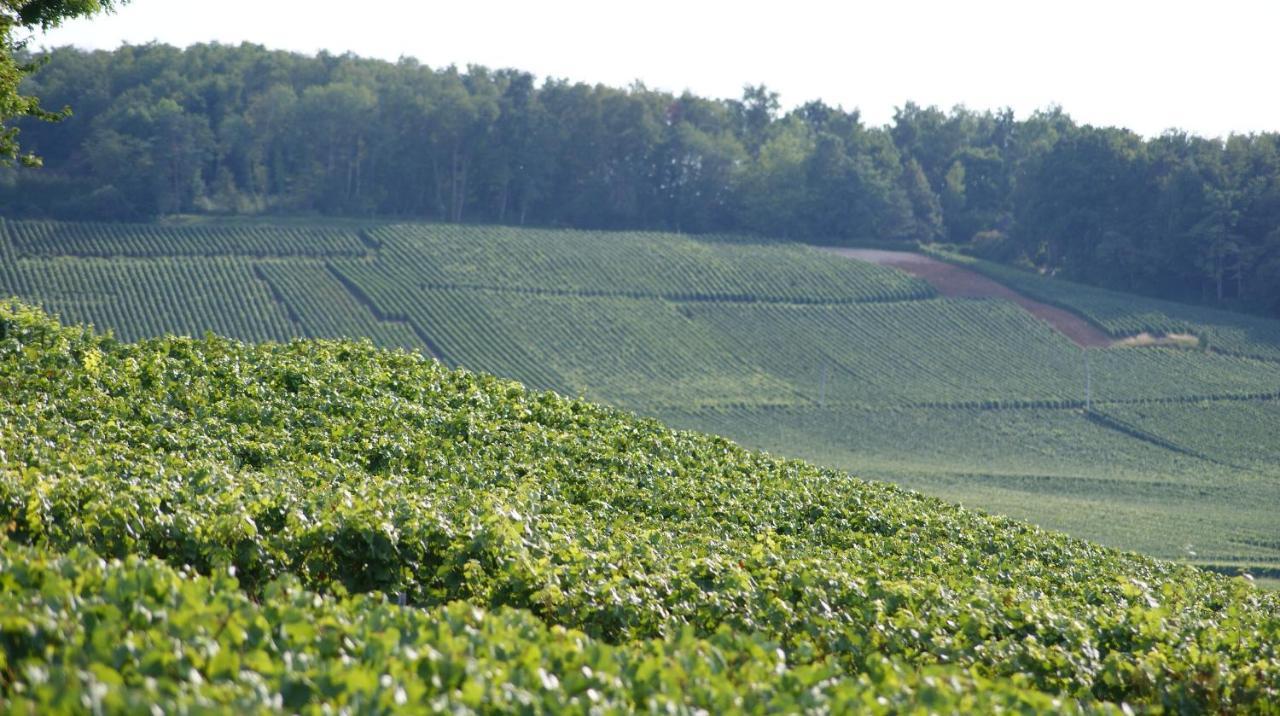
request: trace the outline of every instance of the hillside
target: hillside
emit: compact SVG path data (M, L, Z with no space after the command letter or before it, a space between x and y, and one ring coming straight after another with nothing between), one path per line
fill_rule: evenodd
M1280 361L1280 321L1203 307L1135 297L1114 291L1062 281L1046 280L1034 274L990 262L946 252L934 251L937 256L987 275L1027 295L1082 315L1114 337L1130 336L1144 332L1159 334L1188 333L1197 336L1202 343L1217 352Z
M1233 579L1110 549L833 471L742 449L733 443L476 373L451 370L421 355L334 341L246 344L211 336L121 343L18 305L3 305L0 316L0 524L6 525L0 545L0 706L17 713L67 709L354 709L634 710L939 712L1152 710L1275 713L1280 694L1280 598Z
M89 321L128 340L172 332L198 336L209 330L247 340L285 340L297 337L370 337L377 345L418 349L445 362L653 416L675 426L722 434L748 446L853 471L1118 547L1262 575L1280 574L1280 530L1272 506L1280 503L1280 446L1274 438L1280 381L1280 323L1116 295L983 265L1023 293L1087 316L1117 338L1139 331L1185 330L1204 336L1207 349L1119 347L1082 351L1071 340L1009 301L941 297L929 284L892 268L840 259L807 248L718 237L404 224L214 222L183 226L8 222L0 223L0 292L40 304L70 321Z

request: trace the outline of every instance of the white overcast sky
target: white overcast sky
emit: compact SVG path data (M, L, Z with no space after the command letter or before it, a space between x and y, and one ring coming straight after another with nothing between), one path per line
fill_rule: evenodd
M519 68L536 74L623 87L638 79L650 87L717 97L737 97L743 85L763 83L780 93L787 108L814 98L860 110L868 124L883 125L906 100L946 107L962 103L974 109L1012 107L1020 117L1056 102L1081 123L1126 126L1150 137L1172 127L1212 137L1235 132L1280 131L1280 3L1273 0L1214 0L1200 3L1138 0L1015 1L745 2L648 0L620 3L603 0L455 0L448 2L397 0L134 0L115 15L74 22L36 39L36 45L111 49L125 43L249 42L311 54L321 49L389 59L410 55L431 66L478 64Z

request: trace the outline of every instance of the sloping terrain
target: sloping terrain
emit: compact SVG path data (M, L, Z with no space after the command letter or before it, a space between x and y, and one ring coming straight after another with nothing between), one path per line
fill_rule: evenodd
M1233 579L1098 546L834 471L745 450L722 438L670 430L653 421L480 374L450 370L418 353L388 352L364 343L317 341L247 345L212 336L120 343L20 306L1 305L0 315L0 614L0 709L14 714L57 711L514 711L991 712L1275 712L1280 693L1280 598Z
M897 268L926 281L944 296L963 298L997 298L1011 301L1052 326L1081 347L1109 347L1116 341L1113 337L1078 315L1058 307L1034 300L976 271L915 252L848 248L822 247L826 251L849 258Z
M719 433L749 446L849 469L1119 547L1264 575L1280 570L1280 527L1270 506L1280 503L1280 469L1274 461L1227 459L1235 435L1265 440L1280 390L1280 332L1273 321L1213 314L1133 299L1128 317L1121 302L1024 274L1018 292L1060 305L1076 300L1119 337L1165 324L1205 334L1209 350L1121 346L1083 350L1054 327L1005 299L942 297L929 283L894 268L832 257L808 248L722 237L418 225L327 226L234 224L178 227L5 222L0 229L0 292L38 303L72 321L89 321L128 340L171 332L199 336L209 329L248 340L366 336L379 345L412 348L451 364L626 408L683 427ZM1214 426L1197 430L1201 416Z
M1148 332L1155 335L1188 334L1196 336L1201 346L1217 352L1280 362L1280 321L1244 314L1141 297L1070 282L1050 279L1015 268L935 249L932 254L946 261L986 275L1031 298L1063 308L1084 317L1116 339Z

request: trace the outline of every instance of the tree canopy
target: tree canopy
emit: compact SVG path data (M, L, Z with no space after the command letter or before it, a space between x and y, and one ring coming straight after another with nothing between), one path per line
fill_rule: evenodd
M91 15L111 8L118 0L0 0L0 165L12 164L16 160L28 165L38 164L38 159L32 154L21 155L17 139L18 129L10 124L15 118L30 117L46 120L62 117L66 112L50 112L42 108L38 98L21 92L20 87L23 78L35 68L33 64L17 57L29 40L29 32L37 28L47 30L68 19Z

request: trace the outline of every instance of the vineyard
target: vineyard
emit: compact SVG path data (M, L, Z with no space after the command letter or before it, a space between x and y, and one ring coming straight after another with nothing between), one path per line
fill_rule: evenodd
M135 257L150 258L159 256L322 257L363 256L369 249L355 230L334 229L321 225L301 227L280 226L262 227L241 225L231 226L201 225L179 228L156 225L132 225L56 222L7 222L0 218L0 230L16 254L27 257Z
M935 295L928 284L896 271L873 266L830 262L814 251L735 240L731 237L703 237L698 242L685 236L652 233L525 230L500 227L470 227L403 225L375 229L369 236L381 249L374 264L381 273L394 273L425 287L584 296L610 296L662 298L678 301L722 301L808 303L850 303L913 300Z
M1194 433L1198 410L1222 414L1222 425L1239 429L1239 437L1222 443L1223 447L1252 443L1257 454L1275 448L1275 415L1242 414L1234 408L1249 403L1226 401L1187 405L1151 404L1111 404L1106 414L1134 411L1185 416L1188 435L1178 451L1090 419L1082 411L1046 408L1002 408L792 409L746 408L672 413L673 422L710 432L734 434L740 441L786 454L803 454L823 464L857 466L859 476L891 481L970 506L1003 514L1034 515L1039 525L1085 535L1101 543L1213 566L1251 565L1258 574L1277 575L1276 486L1275 463L1217 460L1212 445L1217 436Z
M13 267L14 285L0 289L3 293L20 292L22 287L38 287L43 296L40 302L50 311L114 329L121 338L131 339L171 332L196 336L208 330L252 340L287 339L304 335L300 325L290 315L290 308L274 299L270 286L258 277L252 265L236 258L216 257L193 260L166 257L149 260L82 258L57 258L38 262L20 261Z
M941 251L933 251L932 255L967 267L987 275L1030 297L1081 314L1115 337L1131 336L1144 332L1160 335L1180 333L1193 334L1214 351L1280 361L1280 321L1231 312L1146 298L1064 281L1048 279L1016 268Z
M0 296L14 295L73 322L91 323L128 341L171 333L200 337L207 331L252 341L310 338L367 338L379 346L414 350L445 363L521 381L532 388L607 403L681 427L723 434L747 446L854 471L1122 548L1259 575L1280 574L1280 528L1267 506L1280 503L1280 467L1275 452L1280 415L1280 323L1109 293L958 258L1029 295L1084 315L1118 339L1141 331L1200 335L1202 347L1118 347L1084 350L1008 300L940 298L930 285L896 269L833 257L805 247L732 237L408 224L204 222L181 226L0 221Z
M1122 421L1140 431L1194 451L1208 459L1223 464L1240 466L1244 469L1255 469L1280 464L1280 443L1277 439L1276 425L1280 425L1280 402L1233 401L1229 402L1204 401L1176 406L1119 405L1106 407L1106 414Z
M417 352L386 351L366 342L318 341L245 344L213 336L120 342L20 305L2 305L0 314L0 595L0 710L10 713L164 711L433 711L1078 712L1276 713L1280 698L1280 595L1184 565L1117 551L825 468L748 451L723 438L667 429L657 421L443 365Z

